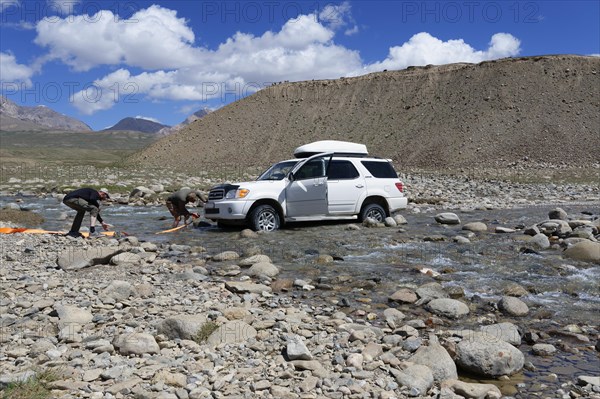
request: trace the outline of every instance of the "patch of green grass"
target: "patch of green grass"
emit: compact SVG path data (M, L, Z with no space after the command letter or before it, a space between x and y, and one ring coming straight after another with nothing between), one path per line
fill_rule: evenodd
M215 322L209 321L205 323L204 323L197 333L195 337L194 336L194 341L200 344L201 343L205 342L208 338L218 327L218 326Z
M0 393L2 399L44 399L51 398L51 392L48 386L51 382L58 380L59 376L57 372L53 370L44 370L44 371L37 373L32 377L24 381L9 383L7 387Z

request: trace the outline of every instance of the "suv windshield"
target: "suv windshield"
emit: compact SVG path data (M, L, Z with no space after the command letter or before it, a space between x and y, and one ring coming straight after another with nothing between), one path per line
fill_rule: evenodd
M281 180L286 177L289 172L298 161L297 159L292 161L285 161L277 163L273 165L267 170L260 175L257 180Z

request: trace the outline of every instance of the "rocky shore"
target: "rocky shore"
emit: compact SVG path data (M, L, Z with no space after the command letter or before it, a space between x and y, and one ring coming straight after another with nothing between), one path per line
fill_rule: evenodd
M1 386L6 392L21 381L52 372L50 397L63 398L402 398L527 398L554 385L552 398L600 398L600 374L574 375L568 380L536 370L535 359L553 359L561 352L597 363L600 347L597 321L568 325L555 325L552 331L538 330L525 298L529 292L517 283L506 287L498 302L482 302L477 295L466 296L459 287L436 282L433 270L423 268L420 272L432 275L432 281L416 287L398 280L396 290L388 292L387 307L352 307L334 297L324 302L309 293L333 288L303 276L291 280L280 278L277 263L251 244L265 236L244 230L238 234L248 245L218 252L199 246L141 241L134 237L85 240L49 235L1 235L2 246L0 344ZM552 209L547 219L521 229L534 249L569 247L564 256L583 265L600 264L598 214L583 219L571 217L560 209ZM477 233L491 228L483 223L462 223L453 212L436 212L434 221L441 226L462 226L459 241L466 245ZM335 258L321 254L315 262L335 265ZM387 221L388 227L406 223L403 215ZM350 225L338 229L368 229L364 226ZM535 383L523 381L527 374L534 376ZM421 207L413 205L411 212L422 212ZM512 234L507 229L496 234Z
M418 285L400 281L382 294L388 297L385 306L371 306L371 299L360 295L351 303L335 294L352 280L343 274L330 278L302 275L281 277L280 259L271 259L258 243L269 237L271 247L299 239L301 233L265 235L243 230L214 247L142 240L132 236L84 240L52 235L1 235L0 356L0 386L9 398L21 381L49 377L50 397L63 398L407 398L528 398L534 396L564 398L600 398L600 373L596 372L600 347L597 320L582 320L576 324L545 324L542 308L532 312L527 298L533 288L507 283L496 301L485 301L486 291L465 294L464 290L443 276L425 263L417 269L431 280ZM430 220L425 226L438 225L442 233L418 234L401 214L386 221L386 226L370 223L331 227L341 237L353 230L389 231L415 236L401 241L446 241L467 247L492 235L513 237L523 251L553 259L559 256L569 264L559 267L559 274L600 264L598 207L600 188L595 184L521 183L456 176L437 177L424 174L403 176L411 203L404 215ZM111 186L113 204L141 207L159 205L170 188L185 186L207 189L214 181L201 177L180 176L171 180L134 178L107 175L88 184ZM60 184L43 180L13 178L1 186L11 214L28 207L27 197L11 197L17 195L61 198ZM497 210L547 204L548 217L532 225L492 225ZM573 356L591 371L566 378L535 366L557 360L559 356ZM308 250L309 261L332 268L344 257L332 250L317 255ZM555 205L587 203L593 212L571 216ZM491 212L483 221L462 221L455 212L473 210ZM357 292L386 286L376 279L359 282ZM323 248L338 248L339 237L322 243ZM73 180L62 187L86 185L84 180Z

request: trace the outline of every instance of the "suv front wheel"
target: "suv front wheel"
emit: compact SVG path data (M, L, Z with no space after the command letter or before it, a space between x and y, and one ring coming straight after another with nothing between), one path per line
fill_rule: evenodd
M360 220L363 221L369 218L373 219L378 222L383 222L387 216L384 208L379 205L375 203L371 203L364 206L361 211L360 216Z
M256 231L273 231L279 229L281 225L280 221L280 217L278 213L272 206L268 205L259 205L251 212L248 219L251 228Z

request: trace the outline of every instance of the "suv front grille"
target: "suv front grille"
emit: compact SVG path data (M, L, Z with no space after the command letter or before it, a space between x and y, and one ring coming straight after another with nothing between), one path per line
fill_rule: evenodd
M214 189L209 192L209 196L208 199L211 200L218 200L223 199L225 194L225 190L223 189Z

